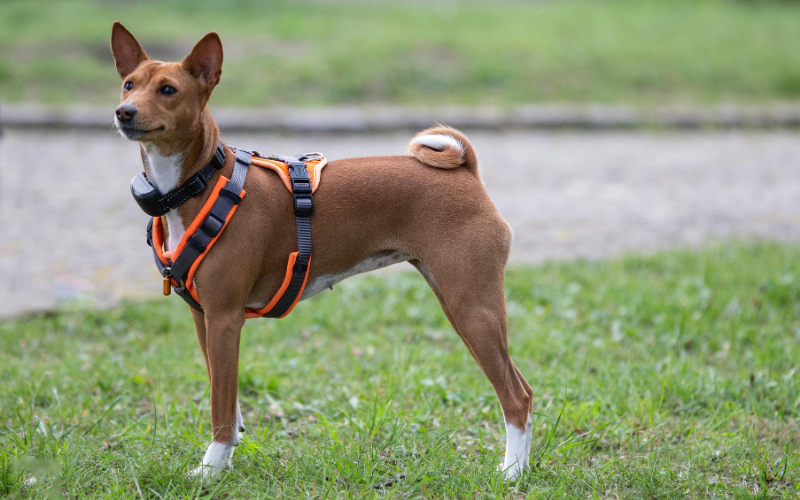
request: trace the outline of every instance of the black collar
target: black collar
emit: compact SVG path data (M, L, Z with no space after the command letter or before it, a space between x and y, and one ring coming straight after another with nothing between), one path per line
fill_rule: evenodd
M218 143L215 153L210 162L181 185L165 194L161 194L147 179L143 171L137 174L131 182L131 191L136 201L144 212L153 217L164 215L170 210L176 208L187 200L200 194L207 188L209 179L220 169L225 165L225 152L222 143Z

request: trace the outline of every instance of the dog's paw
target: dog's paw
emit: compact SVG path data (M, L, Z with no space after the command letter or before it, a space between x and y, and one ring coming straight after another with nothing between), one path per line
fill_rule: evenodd
M231 460L235 446L216 442L212 442L206 452L201 465L190 472L189 477L191 479L199 480L203 482L210 480L216 477L223 471L231 468Z
M208 465L200 465L191 471L188 476L190 480L199 481L203 483L208 482L219 476L221 472L230 467L229 464L223 467L219 467Z
M501 474L504 480L511 482L515 481L520 478L523 472L524 468L520 463L514 463L510 465L502 464L498 464L497 469Z

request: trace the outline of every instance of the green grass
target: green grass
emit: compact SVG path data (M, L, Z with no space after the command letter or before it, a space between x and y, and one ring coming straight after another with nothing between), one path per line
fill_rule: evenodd
M677 103L762 102L800 99L800 2L743 0L594 0L465 2L328 2L172 0L133 2L28 0L0 2L0 98L11 101L80 102L111 104L117 100L120 85L107 47L112 20L120 20L138 36L152 56L179 61L202 35L214 29L221 34L226 50L223 78L212 103L220 105L253 106L283 104L314 105L350 103L491 104L504 105L533 102L630 102L646 106Z
M178 297L130 304L108 311L75 311L0 323L0 495L45 498L56 481L70 498L339 498L347 496L369 498L589 498L796 498L800 487L800 413L800 247L774 244L730 244L701 250L597 262L579 261L508 270L507 291L512 356L535 390L534 466L516 485L503 484L495 471L503 450L501 413L490 385L449 326L421 276L408 273L353 279L300 306L285 320L252 320L244 328L240 365L240 392L248 430L234 457L235 470L204 489L184 478L199 461L209 438L208 383L188 311ZM38 474L39 481L26 487L24 470Z

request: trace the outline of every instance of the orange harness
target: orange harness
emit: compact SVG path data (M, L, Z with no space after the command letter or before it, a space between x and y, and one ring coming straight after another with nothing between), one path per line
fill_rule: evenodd
M322 168L328 163L322 154L315 153L293 157L272 156L264 157L255 152L234 149L236 156L233 175L229 179L221 175L206 202L173 251L164 251L162 219L154 216L147 225L147 242L152 247L156 264L164 279L164 294L168 295L173 288L192 308L202 311L194 284L194 276L203 259L217 240L235 212L246 193L243 187L248 167L253 165L275 171L293 195L298 235L298 250L289 255L287 269L282 285L273 298L262 308L245 308L246 318L263 317L274 317L281 318L289 314L300 298L306 284L310 265L311 247L310 217L313 212L313 194L319 185Z

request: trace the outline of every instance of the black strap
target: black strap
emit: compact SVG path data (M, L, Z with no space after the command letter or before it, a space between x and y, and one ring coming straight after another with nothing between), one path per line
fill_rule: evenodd
M215 153L210 162L199 171L178 187L156 199L151 201L148 205L150 215L164 215L170 210L176 208L189 199L202 193L208 185L208 182L217 170L221 169L225 163L225 152L222 144L218 143Z
M290 181L292 188L296 221L298 244L298 254L292 272L290 283L282 296L271 310L264 315L264 317L277 318L283 316L295 302L303 287L306 278L312 247L310 217L313 213L313 201L310 177L305 163L296 159L288 160Z

